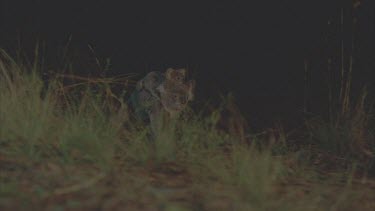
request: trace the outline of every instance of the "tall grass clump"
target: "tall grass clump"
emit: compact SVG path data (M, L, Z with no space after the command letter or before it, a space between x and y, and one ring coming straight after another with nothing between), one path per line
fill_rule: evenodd
M354 16L351 16L354 20L346 20L344 8L342 7L340 21L338 27L342 30L335 39L340 40L341 45L338 49L339 55L328 55L327 60L327 70L325 73L327 84L327 92L328 106L327 105L328 115L323 115L306 121L307 128L310 142L313 147L320 155L324 155L324 163L330 163L330 161L335 165L349 167L354 163L358 163L362 169L369 169L374 168L375 154L375 139L371 131L371 125L374 119L372 111L373 103L369 102L366 84L356 80L355 68L357 65L356 45L357 41L353 38L356 33L358 33ZM306 66L305 77L306 87L310 86L307 81L308 72ZM356 84L363 91L356 91ZM347 32L343 29L350 25ZM337 67L332 66L336 61ZM350 36L352 40L345 40Z
M329 78L328 83L328 107L329 112L327 116L320 116L307 120L306 124L309 138L308 139L311 145L320 155L324 155L327 161L335 161L330 164L348 167L357 162L363 169L369 169L374 168L375 154L375 138L371 131L371 125L374 119L372 110L373 104L369 102L367 90L364 88L359 92L355 92L352 87L353 69L353 58L350 57L349 67L345 69L342 55L342 64L339 76L339 80L333 80L333 78ZM328 164L329 162L323 162Z
M375 140L373 135L371 132L372 111L366 107L366 92L363 92L355 106L351 106L332 115L332 118L325 120L322 118L317 118L307 121L307 126L310 138L310 142L314 148L318 150L321 154L329 155L331 161L337 161L336 164L340 163L348 167L354 163L358 163L362 169L370 170L373 166L375 153Z
M9 156L24 157L31 160L39 160L48 158L57 160L61 162L86 161L98 164L102 166L109 162L114 152L114 145L118 138L118 133L121 119L113 114L106 115L103 109L103 97L99 94L94 95L89 86L79 97L62 92L63 83L56 79L51 79L47 84L40 78L40 64L28 65L17 63L2 50L0 64L0 143L2 147L0 152Z
M94 98L88 99L84 106L81 101L78 109L73 109L65 113L61 120L69 124L64 124L61 132L58 138L58 142L65 161L74 161L74 159L83 160L102 163L104 166L110 162L114 154L114 148L118 139L118 132L119 128L115 126L105 114L100 107L100 102Z
M371 152L373 145L370 134L369 128L371 119L371 111L366 108L365 105L366 93L364 92L360 97L356 105L349 108L344 112L340 112L334 113L332 117L328 121L318 120L309 121L308 124L310 131L312 131L312 137L316 139L316 141L327 149L335 153L335 154L353 156L355 155L362 156L366 155L371 156Z
M13 152L17 152L28 155L32 157L40 155L41 152L36 149L47 145L41 144L51 135L49 131L53 130L56 115L54 110L56 101L50 91L42 98L41 94L43 87L43 83L35 71L26 72L22 66L16 64L16 63L2 51L2 59L0 62L0 106L0 138L4 145L8 145L13 146Z

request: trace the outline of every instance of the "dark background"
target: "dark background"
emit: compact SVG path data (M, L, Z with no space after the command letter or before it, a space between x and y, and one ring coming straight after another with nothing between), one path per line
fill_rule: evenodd
M314 106L321 103L323 110L327 99L326 95L328 58L332 60L332 69L335 73L340 71L340 42L344 40L345 67L348 67L349 56L353 56L354 88L353 96L357 94L363 84L368 84L371 90L375 67L375 34L374 1L370 0L357 1L347 0L336 1L318 0L230 1L224 3L217 1L176 1L172 2L146 1L100 1L49 1L35 0L19 1L1 1L0 8L0 47L14 53L16 48L20 48L31 55L37 41L42 41L44 45L44 54L48 61L51 69L57 68L61 55L60 53L70 38L69 51L76 56L77 63L95 63L88 45L92 46L96 56L104 60L109 57L111 61L109 75L128 73L139 73L139 78L149 71L156 70L162 71L169 67L187 67L197 82L197 102L218 98L219 94L233 93L242 111L253 126L267 126L277 119L285 119L291 121L301 114L305 105L309 106L308 110L314 113ZM87 74L87 69L77 67L76 73ZM307 67L309 78L305 80L305 67ZM307 104L303 99L308 96ZM359 3L355 8L354 3ZM343 26L340 19L344 20Z

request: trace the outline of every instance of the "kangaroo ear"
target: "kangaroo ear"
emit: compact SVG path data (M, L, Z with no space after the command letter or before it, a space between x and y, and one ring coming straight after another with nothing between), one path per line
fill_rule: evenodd
M194 95L195 85L196 84L195 80L191 80L187 83L188 89L188 96L189 100L193 100L194 99Z
M173 78L173 74L176 70L172 68L168 68L166 71L165 75L167 79L169 79Z

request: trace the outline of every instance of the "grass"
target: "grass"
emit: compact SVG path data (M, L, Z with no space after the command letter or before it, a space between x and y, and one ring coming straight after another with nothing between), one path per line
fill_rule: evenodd
M362 97L353 109L347 109L333 120L306 120L306 126L302 131L302 144L294 145L296 137L285 132L280 125L269 133L249 134L244 120L230 97L223 99L223 104L215 109L199 112L188 108L178 121L172 122L154 140L150 140L148 125L134 121L125 101L111 92L111 82L119 83L118 79L93 79L69 75L69 79L76 82L66 84L66 78L60 76L50 79L46 85L40 76L40 64L26 65L15 61L2 50L0 64L0 210L218 210L375 210L375 180L368 174L373 166L374 140L370 125L371 119Z

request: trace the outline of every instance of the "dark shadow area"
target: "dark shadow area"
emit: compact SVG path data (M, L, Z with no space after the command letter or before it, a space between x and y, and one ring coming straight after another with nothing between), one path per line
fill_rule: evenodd
M375 44L374 39L374 4L371 0L358 1L358 5L351 1L318 1L308 2L292 1L254 2L247 4L237 2L229 3L177 3L161 4L157 2L141 3L116 3L84 1L70 2L36 1L3 1L1 7L1 25L0 46L15 54L18 47L32 56L37 42L41 43L44 57L53 72L62 66L62 49L67 48L71 59L76 63L75 72L83 75L98 72L95 56L104 63L108 57L111 65L107 74L111 76L128 73L137 73L141 77L151 70L164 70L169 67L186 67L197 82L197 101L202 102L208 99L219 99L217 95L232 92L244 114L254 127L268 126L277 119L286 119L291 122L304 111L325 110L325 106L319 108L327 99L327 81L329 77L338 77L342 68L341 59L342 41L343 45L344 68L349 69L350 57L353 57L353 78L354 96L366 85L373 90Z

